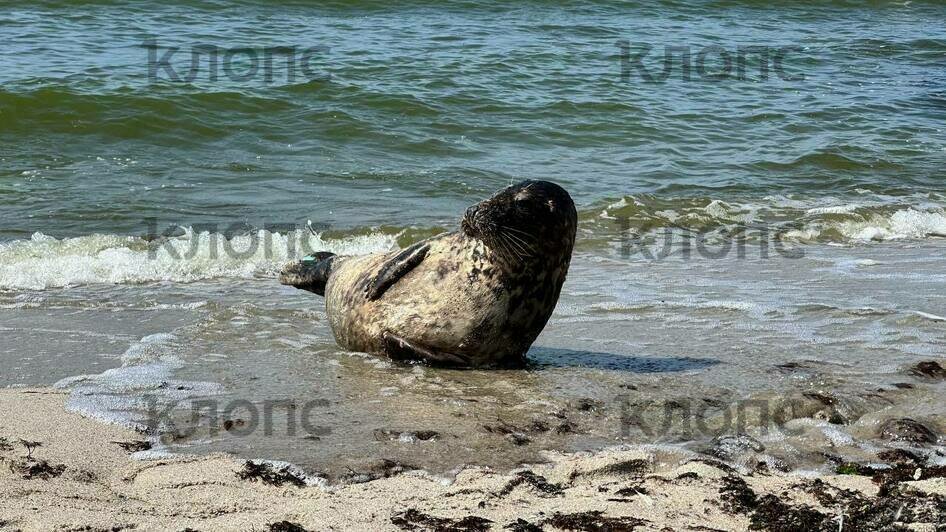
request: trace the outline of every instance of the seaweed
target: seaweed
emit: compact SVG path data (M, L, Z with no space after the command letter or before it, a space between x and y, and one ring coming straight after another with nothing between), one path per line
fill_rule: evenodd
M888 469L883 469L874 471L873 481L880 485L880 494L883 495L889 493L898 489L899 482L907 481L922 480L933 478L941 478L946 477L946 466L941 466L919 467L913 464L901 464Z
M472 515L459 519L453 519L431 516L414 509L408 509L391 517L391 523L403 530L414 531L418 530L440 532L485 532L489 530L493 521Z
M803 504L793 505L774 495L757 496L740 477L723 477L724 486L720 491L729 510L748 514L750 519L750 529L777 531L814 530L834 531L839 529L859 531L869 531L893 528L898 524L919 523L931 523L936 524L946 522L946 498L939 495L921 495L901 492L899 482L905 480L914 480L917 467L905 465L887 470L872 470L874 481L883 484L877 496L867 497L855 491L835 488L817 478L803 486L804 490L814 496L823 507L837 508L837 512L829 515ZM932 478L946 475L946 465L921 469L920 478ZM853 468L866 468L853 463Z
M919 464L923 461L922 457L915 453L904 449L893 448L882 451L878 453L878 458L887 462Z
M349 469L348 473L341 477L341 480L354 484L367 482L381 478L387 478L401 474L408 471L417 469L416 467L393 460L387 459L381 459L376 462L365 472L359 472Z
M556 513L544 522L560 529L583 532L631 532L640 526L646 525L647 521L633 517L610 517L604 516L602 511L587 511L568 514Z
M732 513L748 513L754 510L758 504L758 499L755 493L742 478L734 475L729 475L722 478L723 485L719 491L725 509Z
M616 491L615 494L621 496L625 497L639 495L646 495L648 492L648 490L642 486L630 486L628 487L622 488ZM679 479L686 474L680 476Z
M555 496L563 494L563 488L558 484L549 483L545 477L536 474L530 471L523 471L517 473L515 477L511 480L499 491L497 495L502 496L508 495L517 487L523 484L531 485L543 496Z
M529 522L519 517L517 520L506 525L504 529L514 532L543 532L543 528L540 526Z
M112 441L112 443L117 445L127 452L132 453L149 450L153 447L150 442L142 440L133 440L131 441Z
M285 484L290 484L299 487L305 487L305 480L289 470L289 466L282 466L277 469L272 464L265 462L260 462L246 461L241 471L237 472L237 477L243 480L256 481L275 486L282 486Z
M923 361L916 364L910 368L910 372L912 375L936 379L946 379L946 368L943 368L937 361Z
M835 473L841 475L872 476L875 472L875 470L867 466L850 462L846 462L837 466L835 469Z
M34 479L38 479L47 480L58 477L66 470L66 466L63 464L50 465L47 461L28 458L26 460L11 462L9 466L11 471L22 476L22 478L27 480Z
M269 532L308 532L308 530L296 523L285 520L276 522L269 525Z
M631 459L610 464L594 470L588 473L594 475L631 475L640 476L651 470L651 464L649 460L645 459Z
M925 496L917 496L900 493L898 489L894 489L886 495L874 498L855 497L846 507L845 528L852 530L878 530L883 528L892 527L896 523L924 523L941 524L946 522L946 499L939 495Z
M757 500L757 506L750 516L750 530L765 530L773 532L795 532L800 530L809 531L832 531L837 530L838 526L834 519L805 505L793 506L787 504L774 495L765 495Z

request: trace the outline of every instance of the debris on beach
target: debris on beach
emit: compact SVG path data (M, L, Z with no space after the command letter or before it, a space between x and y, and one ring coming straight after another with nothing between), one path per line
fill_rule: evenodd
M275 486L281 486L288 484L298 487L302 487L306 486L305 480L296 473L292 471L289 465L275 466L272 463L260 461L246 461L242 470L237 473L237 477L243 480L256 481Z
M153 447L150 442L142 440L133 440L129 441L113 441L112 443L120 447L127 452L132 453L149 450Z

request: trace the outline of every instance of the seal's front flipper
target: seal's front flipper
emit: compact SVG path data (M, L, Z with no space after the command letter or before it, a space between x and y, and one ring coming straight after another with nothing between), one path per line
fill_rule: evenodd
M419 242L406 248L384 263L378 273L365 288L365 297L369 300L376 300L381 297L386 290L423 261L431 247L428 242Z
M333 263L336 256L329 252L318 252L299 261L287 264L280 273L279 280L281 284L288 285L324 296L325 287L332 268Z
M435 365L450 366L470 366L470 360L464 356L418 345L410 342L392 333L385 332L382 337L385 354L393 360L404 361L419 360L426 361Z

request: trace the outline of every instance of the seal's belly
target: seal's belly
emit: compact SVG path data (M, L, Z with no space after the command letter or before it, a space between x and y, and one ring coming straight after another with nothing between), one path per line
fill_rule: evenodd
M375 255L346 259L332 275L326 289L326 305L332 328L338 343L347 349L377 353L382 351L382 333L389 332L420 345L451 352L466 354L481 363L503 359L517 342L504 341L502 333L508 314L509 298L498 277L499 273L482 256L483 250L449 237L431 241L431 248L425 260L393 285L376 301L366 300L363 289L384 263L388 255Z

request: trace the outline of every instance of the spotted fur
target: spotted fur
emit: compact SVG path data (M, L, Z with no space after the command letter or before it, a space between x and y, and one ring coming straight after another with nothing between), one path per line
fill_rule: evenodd
M393 262L402 252L353 257L334 257L325 288L326 308L336 340L343 348L395 357L387 338L394 337L428 351L447 353L462 365L478 367L521 364L527 351L549 319L556 304L568 270L576 232L577 212L567 192L556 184L540 181L527 181L507 188L469 209L461 222L461 231L445 233L426 240L427 251L422 261L402 273ZM392 282L385 280L386 289L375 299L365 297L382 273L396 271L400 275Z

